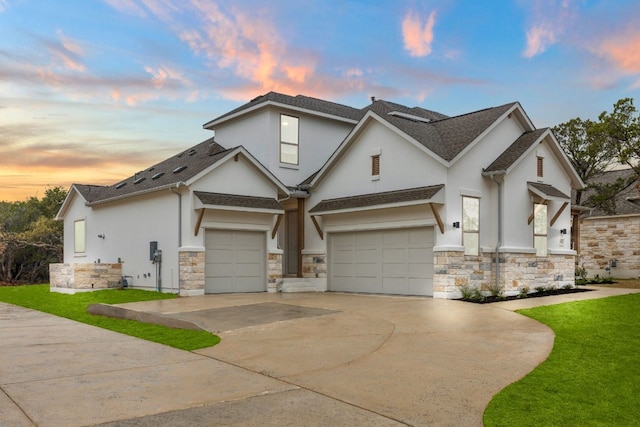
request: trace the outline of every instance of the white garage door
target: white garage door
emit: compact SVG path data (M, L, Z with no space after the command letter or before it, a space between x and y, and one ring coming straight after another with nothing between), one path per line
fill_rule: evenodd
M329 271L329 289L334 291L411 295L433 295L433 248L434 242L433 227L422 227L420 228L367 231L330 234Z
M261 292L266 290L266 241L264 232L228 230L206 230L205 235L206 258L205 263L205 293L252 292Z

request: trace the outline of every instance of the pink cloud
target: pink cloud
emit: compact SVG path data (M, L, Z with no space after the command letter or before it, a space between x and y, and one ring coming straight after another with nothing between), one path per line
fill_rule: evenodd
M526 58L531 58L544 52L551 46L557 43L568 27L571 23L576 13L575 0L534 0L526 3L531 9L531 15L526 33L526 45L521 55Z
M603 56L607 57L622 71L626 73L633 74L640 73L640 31L634 34L627 34L613 37L603 40L598 47L597 51Z
M404 42L404 48L408 51L410 55L419 57L424 56L428 56L432 51L432 44L434 36L433 29L435 22L436 11L434 10L429 15L423 27L421 19L415 12L408 12L402 22L402 31Z

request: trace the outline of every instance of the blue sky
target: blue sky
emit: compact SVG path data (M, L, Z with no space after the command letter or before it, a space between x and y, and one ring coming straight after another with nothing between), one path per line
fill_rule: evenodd
M201 125L258 95L272 90L292 95L301 94L359 107L369 104L370 96L455 115L519 100L537 127L553 126L574 117L593 118L623 97L638 98L640 85L640 4L636 1L540 0L346 1L276 0L272 1L154 0L0 0L0 200L22 200L29 196L42 196L47 186L69 186L72 182L109 185L211 136Z

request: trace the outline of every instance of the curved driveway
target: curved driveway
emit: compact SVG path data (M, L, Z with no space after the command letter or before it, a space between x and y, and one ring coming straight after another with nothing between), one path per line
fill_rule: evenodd
M528 373L548 356L553 344L553 334L547 327L511 311L513 303L482 305L426 298L352 295L331 293L263 294L203 296L125 305L130 310L193 321L220 334L223 342L217 346L192 352L185 352L49 315L0 303L0 418L10 425L72 426L89 425L148 426L251 425L481 425L484 408L496 392ZM590 298L610 295L598 291L588 293Z

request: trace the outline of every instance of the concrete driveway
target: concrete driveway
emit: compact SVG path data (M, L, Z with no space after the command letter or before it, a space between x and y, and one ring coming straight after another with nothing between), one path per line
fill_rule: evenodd
M122 426L295 425L482 425L482 411L496 392L525 375L546 358L553 345L553 333L545 326L512 312L507 303L484 305L422 298L334 294L267 294L219 295L127 304L128 309L191 321L220 333L222 344L190 353L0 302L0 426L75 426L98 425Z

